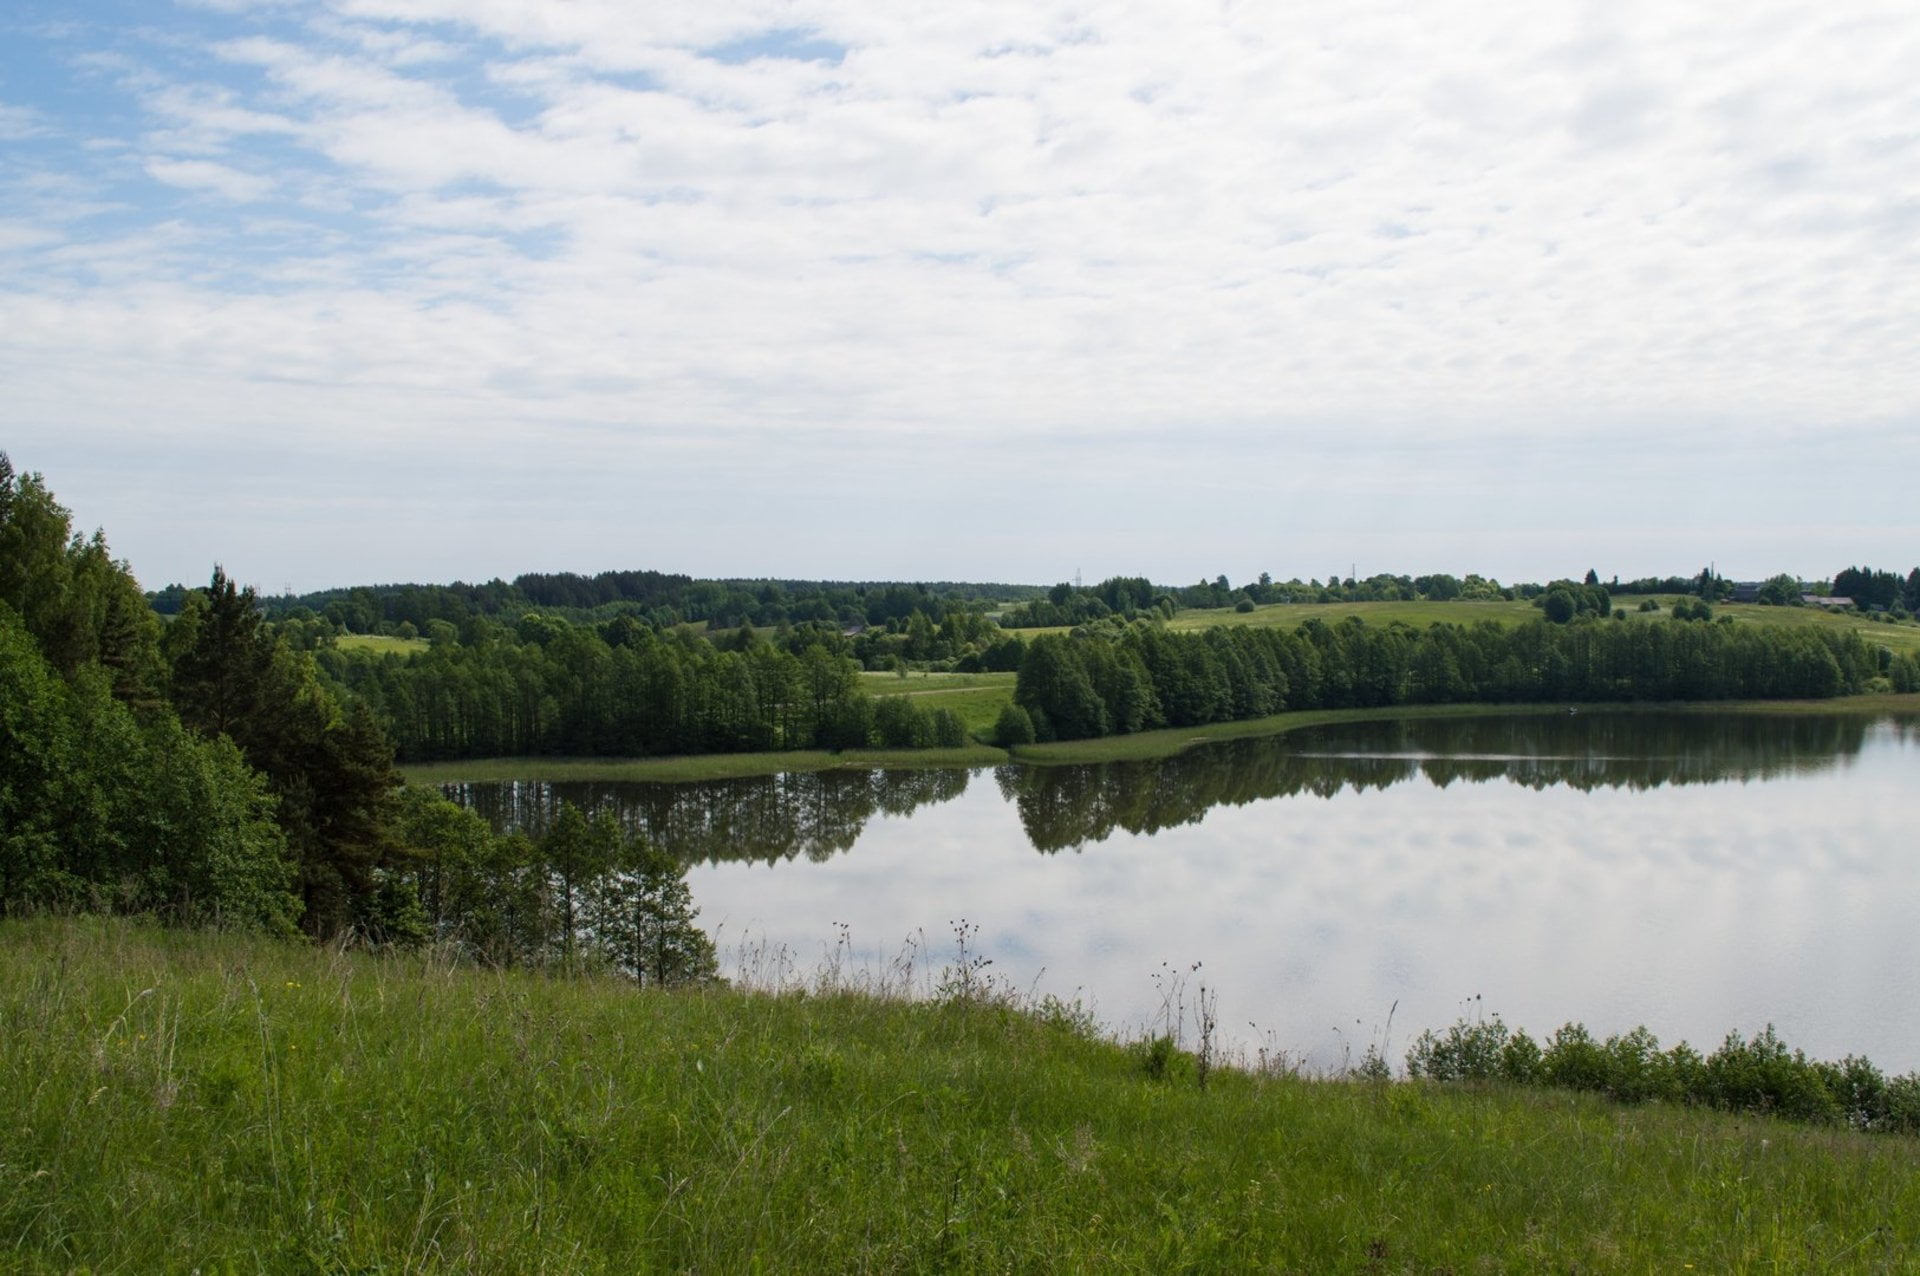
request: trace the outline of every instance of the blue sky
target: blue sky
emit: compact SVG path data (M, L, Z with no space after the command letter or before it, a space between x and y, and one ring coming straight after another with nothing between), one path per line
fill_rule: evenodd
M721 6L605 0L379 0L27 3L0 14L0 442L111 541L147 585L203 579L215 561L262 588L633 567L728 575L1049 580L1137 571L1165 581L1439 570L1513 578L1690 572L1711 560L1735 577L1920 562L1911 476L1920 466L1920 27L1905 3L1288 5L766 2Z

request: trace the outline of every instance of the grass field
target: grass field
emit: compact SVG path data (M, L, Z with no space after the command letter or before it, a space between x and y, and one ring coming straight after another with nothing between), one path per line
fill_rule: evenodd
M428 650L431 645L427 640L418 638L410 639L382 635L342 634L335 639L336 646L343 651L360 650L383 654L407 655Z
M990 995L907 1001L880 993L903 986L833 968L784 992L639 990L608 979L537 977L100 920L0 922L0 1087L0 1268L17 1272L383 1272L620 1273L642 1271L1896 1272L1920 1266L1920 1145L1913 1140L1659 1106L1627 1108L1565 1093L1303 1078L1272 1066L1217 1069L1203 1090L1188 1055L1167 1056L1156 1079L1144 1050L1106 1041L1070 1013L1023 1010Z
M1182 611L1167 624L1174 631L1192 631L1226 624L1294 628L1314 617L1330 624L1355 616L1372 626L1400 622L1420 629L1437 622L1470 624L1489 619L1510 625L1541 618L1541 610L1526 602L1379 602L1308 604L1271 604L1244 614L1229 608ZM1809 607L1765 607L1754 604L1719 604L1714 615L1732 617L1735 623L1822 627L1859 630L1864 637L1899 652L1920 649L1920 624L1876 622L1866 615L1825 611ZM1653 613L1638 612L1642 596L1621 595L1612 599L1616 609L1626 610L1628 622L1665 621L1677 596L1655 596L1663 610ZM1065 631L1019 631L1026 633Z
M892 673L867 673L862 675L861 685L871 696L909 696L926 709L949 708L958 713L970 732L980 738L990 738L1001 709L1011 702L1017 674L1011 673L949 673L911 674L904 678Z

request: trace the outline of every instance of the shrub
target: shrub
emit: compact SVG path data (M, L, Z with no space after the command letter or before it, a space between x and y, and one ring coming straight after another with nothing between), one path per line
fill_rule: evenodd
M1409 1050L1405 1065L1411 1078L1425 1077L1437 1081L1490 1080L1503 1075L1503 1052L1509 1041L1509 1034L1499 1015L1483 1021L1460 1020L1446 1030L1445 1035L1437 1036L1430 1030L1422 1032Z
M1543 1075L1548 1084L1570 1089L1593 1091L1604 1090L1607 1073L1606 1053L1581 1024L1569 1023L1557 1030L1546 1047L1543 1060Z
M1194 1072L1193 1058L1179 1049L1171 1035L1163 1035L1137 1042L1132 1048L1137 1063L1149 1079L1156 1081L1184 1080Z
M1000 710L994 729L994 742L1001 747L1008 748L1035 742L1035 724L1027 710L1016 704L1009 703Z
M1720 1049L1705 1061L1706 1098L1716 1106L1734 1110L1760 1111L1807 1120L1831 1119L1840 1115L1839 1106L1827 1089L1819 1070L1799 1051L1790 1052L1770 1025L1750 1041L1744 1041L1738 1032L1730 1033Z
M931 716L932 737L934 745L944 748L965 747L969 742L969 736L964 721L957 712L949 708L942 708L934 711Z

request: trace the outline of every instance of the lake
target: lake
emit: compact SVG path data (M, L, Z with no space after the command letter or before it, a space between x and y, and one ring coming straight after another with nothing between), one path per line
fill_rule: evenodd
M1542 1039L1570 1019L1602 1035L1644 1024L1669 1046L1682 1038L1709 1052L1726 1034L1774 1025L1789 1043L1823 1059L1862 1053L1890 1071L1920 1070L1920 968L1914 934L1920 915L1920 721L1854 717L1585 711L1571 714L1355 723L1195 747L1169 760L1089 766L796 774L692 784L475 784L447 788L499 825L540 829L559 800L606 806L686 858L702 922L720 943L723 966L784 951L804 974L846 941L853 961L877 972L911 943L923 970L952 961L954 926L974 926L969 946L1006 987L1082 1000L1107 1027L1125 1034L1159 1028L1171 999L1192 1009L1201 982L1217 993L1222 1034L1240 1049L1279 1051L1313 1069L1335 1068L1379 1044L1397 1068L1417 1031L1492 1013Z

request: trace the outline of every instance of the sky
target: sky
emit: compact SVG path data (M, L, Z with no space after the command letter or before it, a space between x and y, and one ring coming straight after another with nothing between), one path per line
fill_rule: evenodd
M1143 573L1163 583L1447 571L1529 581L1576 574L1825 577L1854 562L1905 572L1920 554L1920 17L1910 3L1142 3L580 0L13 0L0 11L0 443L154 587L204 581L215 563L264 590L642 568L710 576L1029 582Z

